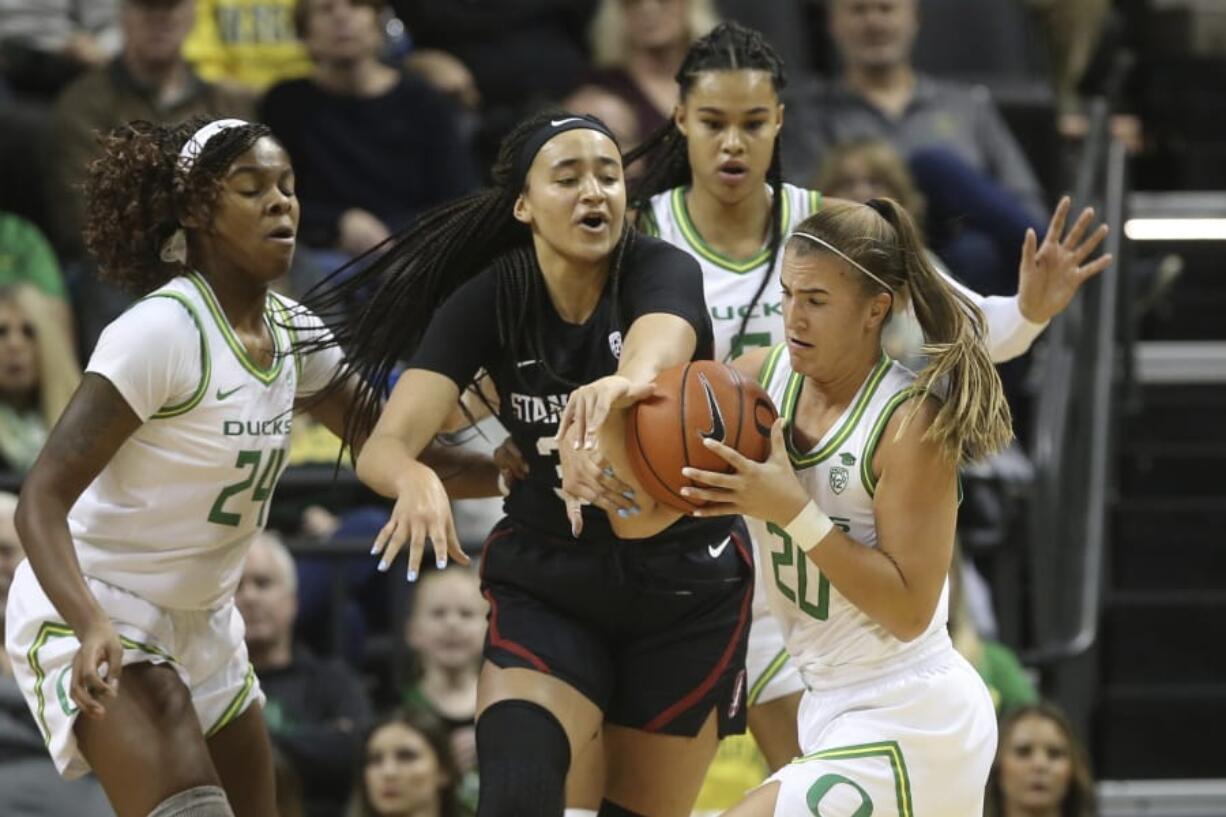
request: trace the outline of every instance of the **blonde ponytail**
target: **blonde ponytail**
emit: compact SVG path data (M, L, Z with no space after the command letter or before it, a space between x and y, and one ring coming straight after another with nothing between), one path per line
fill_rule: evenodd
M961 462L978 460L1004 448L1012 438L1012 419L998 373L987 352L985 319L978 307L946 282L928 259L918 228L905 210L892 199L876 199L873 207L895 231L902 257L906 289L925 337L923 351L930 361L918 374L915 387L920 392L941 397L942 405L925 436L942 447L952 459Z
M984 314L971 302L947 284L928 259L919 230L906 210L893 199L873 199L867 206L848 202L831 202L798 226L796 230L818 236L863 270L872 271L861 279L868 292L880 292L883 285L896 296L908 294L925 338L923 350L929 363L919 372L914 387L920 394L936 396L942 405L923 439L936 442L952 461L962 463L980 459L1005 447L1012 438L1012 421L999 376L986 350ZM901 434L920 407L918 400L899 428ZM810 243L796 243L797 251L812 251Z

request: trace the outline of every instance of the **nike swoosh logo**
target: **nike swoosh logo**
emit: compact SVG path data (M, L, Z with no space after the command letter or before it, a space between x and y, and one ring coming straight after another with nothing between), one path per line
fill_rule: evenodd
M558 127L564 124L571 122L582 121L580 117L570 117L557 120L551 120L550 123L552 127Z
M722 541L718 546L714 546L708 545L708 550L709 554L713 559L719 557L729 544L731 537L729 536Z
M223 391L218 389L215 396L217 401L223 401L236 392L245 386L241 385L227 391Z
M704 373L700 373L698 377L704 391L711 417L711 429L706 432L700 432L700 436L706 439L715 439L721 443L725 441L726 431L722 413L712 387Z

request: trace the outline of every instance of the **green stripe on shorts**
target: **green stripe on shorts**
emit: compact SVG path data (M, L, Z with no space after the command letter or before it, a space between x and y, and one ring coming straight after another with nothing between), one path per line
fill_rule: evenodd
M248 668L243 684L216 722L205 734L206 739L214 736L233 721L242 709L254 685L255 675L253 666L249 663Z
M769 684L778 674L785 665L790 655L784 647L771 661L761 675L751 685L747 698L747 706L753 706L757 704L758 699Z

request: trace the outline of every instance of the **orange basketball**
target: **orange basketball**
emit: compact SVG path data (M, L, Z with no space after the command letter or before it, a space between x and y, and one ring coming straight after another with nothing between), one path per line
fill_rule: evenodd
M656 379L656 392L652 397L635 405L629 413L626 436L627 454L639 483L656 501L687 513L706 503L681 497L680 488L693 484L680 471L687 466L704 470L727 472L733 470L724 460L703 445L703 438L712 437L753 460L762 462L769 456L771 427L778 414L769 396L755 381L748 380L732 367L713 361L695 361L662 372Z

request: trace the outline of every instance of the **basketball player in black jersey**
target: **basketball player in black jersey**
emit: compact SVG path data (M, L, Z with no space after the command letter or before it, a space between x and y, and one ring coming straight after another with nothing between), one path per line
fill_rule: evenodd
M372 432L356 464L361 480L396 502L391 520L375 542L385 567L407 541L410 579L414 578L428 537L440 564L450 555L463 560L439 477L418 458L479 372L486 372L498 395L494 409L529 462L528 475L511 486L503 518L485 543L482 579L491 612L478 703L477 738L481 785L479 815L562 815L565 780L572 759L602 729L607 773L600 815L687 816L720 736L744 730L743 666L753 572L740 521L681 519L600 467L599 450L584 446L607 407L646 395L656 374L669 366L712 355L712 336L698 264L680 249L634 232L624 222L626 198L619 148L598 119L548 112L522 124L507 137L493 171L495 187L427 213L367 269L337 287L319 308L345 303L353 293L378 288L360 318L337 332L362 383L383 384L399 356L410 361L380 415L381 390L369 387L352 422ZM561 445L561 458L596 505L583 507L581 526L569 520L560 489L558 422L570 399L583 404Z

